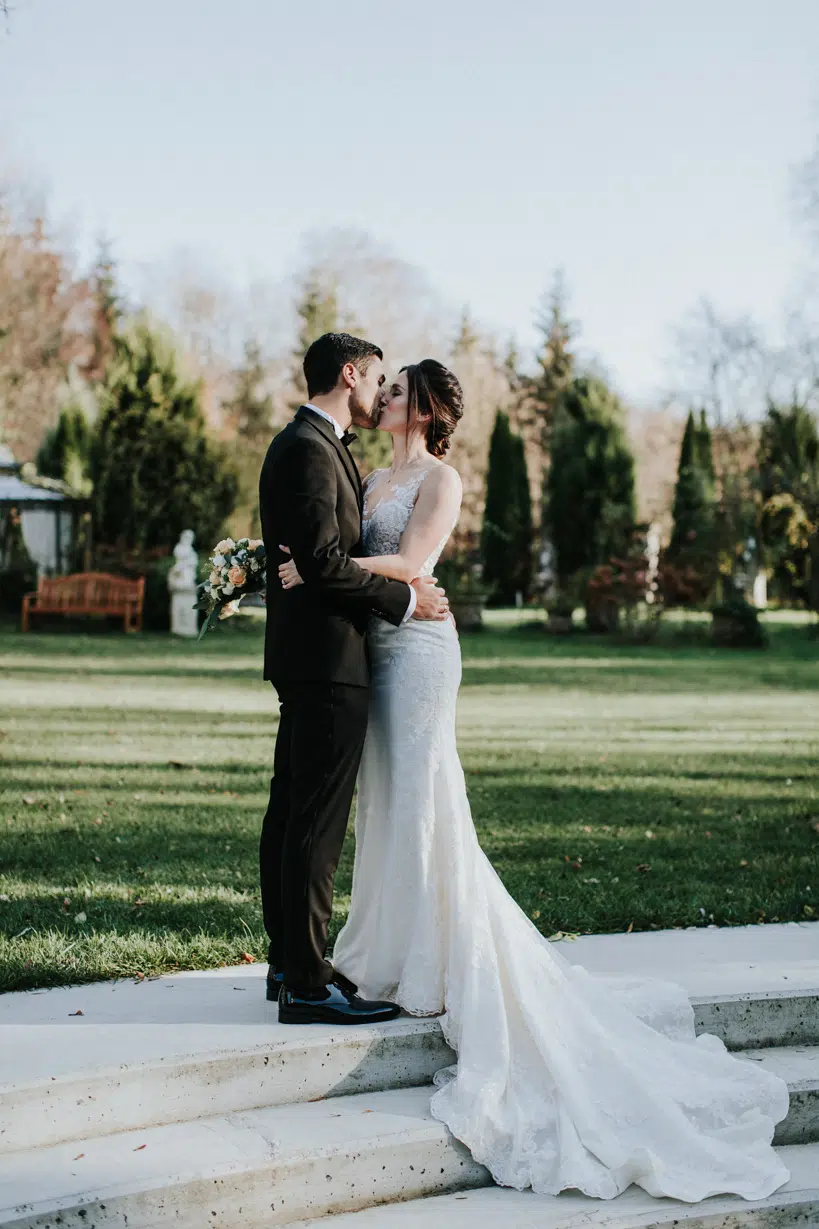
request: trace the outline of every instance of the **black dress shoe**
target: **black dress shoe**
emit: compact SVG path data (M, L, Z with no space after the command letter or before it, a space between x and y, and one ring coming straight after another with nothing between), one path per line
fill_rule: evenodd
M344 978L344 984L337 980L316 990L300 993L283 984L279 996L279 1022L288 1024L327 1023L344 1025L378 1023L396 1018L401 1013L398 1005L389 1002L364 1000L348 988L351 984Z
M283 983L283 973L278 970L274 965L270 965L268 971L266 981L266 997L268 1001L278 1001L280 990Z

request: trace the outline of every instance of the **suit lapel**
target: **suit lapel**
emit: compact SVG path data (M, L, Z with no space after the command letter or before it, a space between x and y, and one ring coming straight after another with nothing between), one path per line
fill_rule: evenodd
M302 406L298 412L297 417L306 421L326 438L337 451L353 486L359 509L363 509L363 489L359 472L355 463L348 450L337 436L332 426L319 415L312 412L307 406Z

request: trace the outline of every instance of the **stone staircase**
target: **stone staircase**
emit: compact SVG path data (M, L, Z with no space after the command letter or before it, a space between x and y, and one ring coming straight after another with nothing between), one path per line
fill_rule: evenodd
M0 1225L29 1229L149 1229L172 1224L178 1229L327 1224L327 1229L372 1229L419 1226L551 1229L666 1227L819 1226L819 924L592 937L562 946L565 955L591 969L665 974L685 984L695 1006L698 1028L718 1033L744 1060L763 1064L787 1080L791 1092L790 1111L775 1137L793 1177L787 1187L759 1205L728 1197L691 1205L653 1199L634 1187L614 1201L599 1202L569 1192L555 1198L495 1188L486 1172L428 1111L432 1072L452 1059L435 1021L402 1018L381 1027L279 1027L275 1007L264 1002L261 969L233 969L6 996L0 999Z

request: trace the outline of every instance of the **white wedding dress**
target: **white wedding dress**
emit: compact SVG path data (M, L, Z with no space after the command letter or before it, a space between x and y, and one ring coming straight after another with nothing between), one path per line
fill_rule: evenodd
M411 621L398 628L373 618L369 634L372 668L371 716L359 778L353 891L349 917L335 944L334 963L369 998L390 998L414 1015L437 1015L458 1063L436 1074L430 1109L502 1185L548 1193L574 1187L593 1197L612 1198L635 1182L651 1194L695 1202L717 1193L736 1193L750 1200L765 1198L789 1178L771 1143L775 1124L788 1113L787 1084L749 1061L736 1058L712 1035L695 1036L693 1011L683 989L667 982L596 976L568 963L541 934L509 895L477 842L456 745L456 701L461 672L458 636L451 623ZM364 544L370 556L397 553L423 474L364 511ZM431 575L446 537L422 569Z

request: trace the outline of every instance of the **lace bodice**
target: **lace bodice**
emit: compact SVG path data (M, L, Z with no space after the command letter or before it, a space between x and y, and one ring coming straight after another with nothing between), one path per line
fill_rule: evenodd
M367 556L393 555L398 552L401 538L409 522L422 482L430 470L426 469L408 478L406 482L394 485L390 494L376 495L370 507L371 493L379 484L373 482L377 475L386 471L378 470L369 476L365 485L364 508L362 519L362 539ZM420 577L431 575L454 527L453 523L447 529L434 549L424 562L419 572Z

